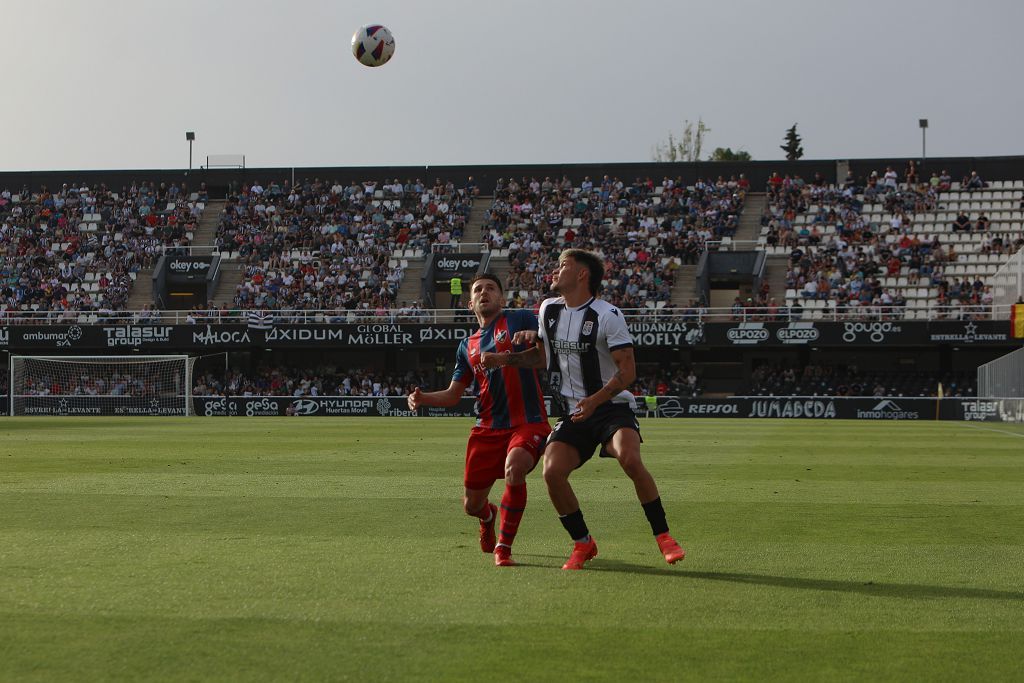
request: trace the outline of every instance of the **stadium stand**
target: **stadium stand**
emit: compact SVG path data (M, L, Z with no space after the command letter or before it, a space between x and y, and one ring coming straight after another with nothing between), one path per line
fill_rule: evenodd
M764 364L754 369L750 377L749 396L868 396L881 397L936 396L940 382L945 397L971 397L976 395L975 376L970 372L954 372L938 374L923 372L869 369L861 369L853 365L807 365L801 368L772 364Z
M193 380L193 395L274 396L350 396L405 395L415 386L429 386L436 380L420 372L393 373L366 368L358 369L329 364L312 367L271 366L264 365L247 370L209 371L197 373ZM658 395L699 396L703 390L692 366L674 365L667 368L651 366L641 373L632 389L635 395ZM466 392L472 394L472 386Z
M851 176L841 185L827 185L816 179L806 183L799 177L773 175L768 184L769 203L762 218L760 245L773 255L789 255L791 265L786 275L786 305L799 301L817 317L844 316L883 318L985 318L993 305L991 288L984 280L1024 243L1021 181L986 182L974 172L956 184L945 173L933 175L927 183L901 184L891 167L883 174L874 173L862 184Z
M768 196L759 243L770 255L790 257L783 291L763 288L732 305L731 319L909 318L986 318L994 297L988 278L1024 241L1024 182L986 181L975 173L955 183L945 172L909 185L889 168L862 181L851 177L839 185L774 174L768 184ZM393 179L343 183L312 178L297 182L247 183L230 195L211 246L241 270L240 285L224 300L230 308L336 312L335 318L351 320L353 313L393 318L402 304L397 294L409 264L438 246L461 240L478 187L471 178L461 185ZM680 266L697 262L706 249L730 248L747 192L743 179L698 180L688 187L680 178L622 180L610 175L574 183L566 177L499 180L483 233L494 263L507 263L506 291L511 306L536 306L546 293L557 254L569 245L601 251L608 261L604 295L621 308L673 313L672 294ZM167 248L189 248L209 195L203 186L191 194L183 185L136 182L116 193L101 185L68 184L53 192L44 187L0 192L1 316L37 312L43 322L97 322L125 309L133 280ZM673 312L704 314L707 306L695 300ZM190 321L226 320L223 310L212 316L196 310ZM158 321L158 312L143 311L132 321Z
M25 378L26 383L20 390L23 395L38 396L56 395L91 396L114 396L150 398L173 393L177 392L174 386L149 377L137 377L128 372L115 372L106 378L89 376L84 374L74 377L62 377L56 374L51 376L44 373L36 377Z
M194 378L193 394L197 396L231 395L236 396L390 396L406 395L417 386L429 386L432 380L416 372L398 373L381 372L367 369L354 370L337 366L322 366L314 368L282 367L269 367L263 366L250 371L237 370L218 373L206 372Z
M41 186L36 192L24 187L16 193L5 188L0 194L0 254L3 258L0 276L4 280L0 310L48 313L44 318L51 321L72 320L91 322L107 312L123 310L132 284L140 269L151 267L165 248L187 248L205 205L199 192L190 193L185 185L136 183L115 192L103 185L89 186L77 183L64 184L56 191Z
M217 230L216 245L229 259L240 258L245 273L233 299L235 308L320 310L355 309L386 311L392 307L409 258L420 258L436 244L455 244L461 239L472 204L474 189L469 181L461 188L439 181L428 187L421 181L373 180L345 185L311 178L291 186L288 181L270 183L265 189L257 180L230 197Z
M675 270L683 263L694 263L711 242L730 241L736 229L745 193L736 180L699 181L687 188L680 179L665 178L657 185L649 178L628 184L617 178L606 176L596 183L587 176L578 187L566 177L555 183L551 178L498 181L491 210L483 234L495 258L508 258L510 266L506 284L507 295L514 306L534 306L549 289L550 277L560 251L572 247L590 249L603 254L607 261L604 297L621 308L663 308L670 299Z
M636 396L667 396L696 397L701 396L704 390L693 368L688 366L677 366L664 369L653 369L647 372L640 372L631 390Z

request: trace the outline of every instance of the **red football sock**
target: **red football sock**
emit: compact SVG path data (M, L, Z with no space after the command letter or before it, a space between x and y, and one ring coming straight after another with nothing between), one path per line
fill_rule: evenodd
M474 516L478 518L482 522L490 522L491 514L491 504L489 500L487 500L478 512Z
M527 489L525 483L515 486L507 485L500 504L500 532L498 540L498 544L511 546L517 533L527 502Z

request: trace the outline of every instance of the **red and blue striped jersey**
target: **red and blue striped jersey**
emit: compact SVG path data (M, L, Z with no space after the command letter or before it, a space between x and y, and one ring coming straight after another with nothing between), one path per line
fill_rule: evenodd
M540 381L536 370L527 368L504 367L488 370L479 365L480 355L482 351L505 353L522 351L527 347L513 345L512 338L519 330L538 330L537 317L529 310L516 309L505 311L486 327L478 330L461 342L458 350L453 381L468 384L475 381L478 410L477 426L495 429L510 429L529 423L548 422Z

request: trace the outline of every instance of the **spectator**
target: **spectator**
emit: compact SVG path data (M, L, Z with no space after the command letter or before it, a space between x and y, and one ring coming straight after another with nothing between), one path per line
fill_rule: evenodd
M970 220L966 213L961 210L954 221L952 228L955 232L970 232L971 229Z
M891 167L887 167L883 179L883 185L888 188L894 191L898 189L898 176L895 170Z
M963 180L961 186L968 190L978 190L983 189L988 186L978 174L977 171L972 170Z
M975 224L975 230L978 232L985 232L989 230L990 226L990 219L986 215L984 211L981 211L977 220Z

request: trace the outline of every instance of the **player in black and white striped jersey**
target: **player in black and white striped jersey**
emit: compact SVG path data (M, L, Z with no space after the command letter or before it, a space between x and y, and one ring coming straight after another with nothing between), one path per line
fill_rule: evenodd
M557 423L545 450L544 479L563 526L574 540L574 549L563 569L580 569L597 554L597 546L589 532L568 476L591 457L600 446L602 456L614 457L633 482L639 500L666 561L673 564L685 557L685 552L670 535L657 485L641 459L639 426L634 411L635 399L628 390L636 376L633 342L621 311L597 296L605 270L601 256L583 250L570 249L563 252L553 276L552 290L561 296L544 301L539 311L540 327L536 346L525 352L489 356L484 362L495 365L547 366L552 385L564 401L567 417Z

